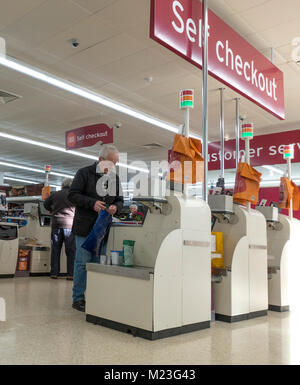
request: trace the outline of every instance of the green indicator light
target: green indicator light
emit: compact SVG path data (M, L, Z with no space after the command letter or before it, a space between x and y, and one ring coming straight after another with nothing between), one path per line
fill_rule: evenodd
M242 138L253 138L253 133L242 133Z
M191 101L184 101L186 102L181 102L181 108L190 107L194 107L194 103Z

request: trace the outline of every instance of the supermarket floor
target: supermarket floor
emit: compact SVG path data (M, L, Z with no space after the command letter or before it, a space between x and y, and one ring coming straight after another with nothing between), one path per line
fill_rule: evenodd
M71 297L72 283L62 279L55 281L45 278L17 278L9 280L0 280L0 297L5 297L7 304L7 322L0 322L0 364L162 364L300 364L300 310L295 310L290 313L280 314L270 312L268 317L253 320L235 324L213 323L211 329L154 342L148 341L87 323L83 314L71 309Z

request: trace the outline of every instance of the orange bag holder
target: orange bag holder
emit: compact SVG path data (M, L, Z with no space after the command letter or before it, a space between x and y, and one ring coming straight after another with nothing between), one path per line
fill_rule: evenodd
M300 192L298 186L292 181L285 177L281 177L280 191L279 204L279 208L286 209L290 209L290 203L292 199L293 205L293 209L294 211L298 211L300 207Z
M202 144L200 140L193 138L188 138L176 133L171 154L171 158L180 162L180 167L176 170L170 171L169 176L169 180L174 182L183 183L192 183L192 184L203 181L203 174L204 168L203 163L204 159L201 154L202 150ZM185 162L191 162L191 169L185 170L184 166ZM197 162L201 162L201 168L200 173L198 167L199 163Z
M234 195L233 197L234 201L242 205L246 206L249 202L254 205L257 205L259 197L259 190L261 178L262 174L260 173L247 163L240 162L238 167L235 184Z

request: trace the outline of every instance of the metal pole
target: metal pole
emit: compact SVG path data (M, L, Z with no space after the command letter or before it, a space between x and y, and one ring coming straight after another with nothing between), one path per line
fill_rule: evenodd
M202 125L203 145L204 167L203 197L204 201L208 202L208 0L203 0L202 3L203 25L202 63Z
M245 141L245 152L246 164L247 162L250 166L250 139L247 138ZM249 213L251 210L251 203L249 202L247 202L247 207Z
M190 132L190 112L189 108L186 108L184 111L184 130L183 135L188 138L189 138Z
M274 49L272 46L271 51L271 62L274 63Z
M240 139L240 114L239 103L240 99L238 98L235 99L236 103L236 122L235 126L236 140L236 170L238 169L240 149L239 143Z
M183 136L189 138L190 116L190 112L189 108L186 108L184 111L184 123ZM183 195L184 199L188 199L188 187L184 182L186 181L183 181Z
M288 179L290 180L292 179L291 158L290 158L286 161L288 161ZM290 202L289 217L291 221L293 218L293 201L291 198Z
M225 176L225 161L224 157L225 151L225 135L224 116L224 92L225 88L220 88L220 145L221 155L220 159L221 171L221 176L224 180Z

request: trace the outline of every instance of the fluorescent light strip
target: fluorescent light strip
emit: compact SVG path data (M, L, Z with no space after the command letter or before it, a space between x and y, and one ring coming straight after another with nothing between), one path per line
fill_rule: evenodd
M45 174L45 171L41 169L35 169L30 167L14 164L0 161L0 167L1 165L5 166L29 171L38 173ZM51 171L51 175L52 175L69 178L74 178L74 176L61 173Z
M41 184L41 182L26 180L17 178L13 178L4 176L4 179L7 180L19 182L31 184ZM50 187L58 188L62 186L54 185L50 185Z
M98 157L89 155L84 153L73 151L68 151L61 147L50 145L40 142L32 140L26 138L8 134L6 133L0 132L0 137L2 137L7 139L29 144L36 146L45 148L50 149L55 151L59 151L64 153L86 158L97 161L99 159ZM142 172L149 173L149 170L144 169L136 167L126 165L121 163L117 163L117 166ZM56 173L52 172L51 174L61 176L63 176L63 174L59 175ZM66 177L70 177L69 175Z
M44 148L49 149L56 151L58 151L69 154L94 160L95 160L99 159L95 156L93 156L79 152L73 151L68 151L62 147L50 145L37 141L31 140L26 138L8 134L3 132L0 132L0 137L20 142L25 143Z
M0 56L0 63L4 66L54 86L97 103L103 105L112 109L148 123L157 126L174 133L178 133L179 127L169 124L151 116L133 109L128 106L118 103L102 95L93 92L87 89L80 87L73 83L64 80L46 72L37 69L8 57Z

